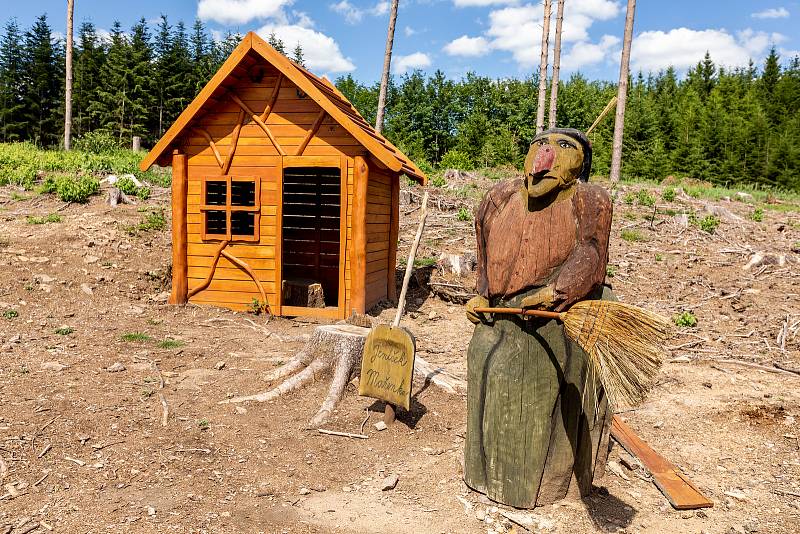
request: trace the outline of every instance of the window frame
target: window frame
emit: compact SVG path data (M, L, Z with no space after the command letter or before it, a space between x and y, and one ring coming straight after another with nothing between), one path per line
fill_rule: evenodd
M261 180L259 176L237 176L225 175L223 176L205 176L201 178L201 202L200 206L201 220L201 238L205 241L229 241L260 242L261 192ZM255 184L255 197L253 206L238 206L232 205L232 182L250 182ZM231 221L233 212L254 212L254 233L250 235L233 234ZM226 182L226 189L225 204L214 205L206 204L207 182ZM206 211L224 211L226 215L226 234L208 233Z

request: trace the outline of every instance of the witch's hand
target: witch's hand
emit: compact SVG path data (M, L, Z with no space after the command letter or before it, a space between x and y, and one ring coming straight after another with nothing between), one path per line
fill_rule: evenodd
M522 308L531 309L551 309L554 303L555 297L552 286L545 286L538 290L537 292L522 299L521 304Z
M485 297L478 295L469 300L466 304L466 316L472 323L477 324L480 322L488 322L486 315L475 311L475 308L488 307L490 302Z

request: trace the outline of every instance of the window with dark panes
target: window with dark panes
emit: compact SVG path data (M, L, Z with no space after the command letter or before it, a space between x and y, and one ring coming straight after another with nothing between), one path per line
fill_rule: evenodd
M260 201L260 182L258 178L238 177L226 176L222 177L204 178L202 185L202 204L200 209L202 216L202 239L207 240L259 241Z

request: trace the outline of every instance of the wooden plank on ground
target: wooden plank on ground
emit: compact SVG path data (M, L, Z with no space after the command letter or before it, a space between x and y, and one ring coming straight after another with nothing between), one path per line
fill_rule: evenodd
M655 451L645 442L635 434L631 428L618 417L613 417L611 435L628 453L637 457L653 476L654 483L675 509L684 510L713 507L713 502L706 498L694 484L674 465Z

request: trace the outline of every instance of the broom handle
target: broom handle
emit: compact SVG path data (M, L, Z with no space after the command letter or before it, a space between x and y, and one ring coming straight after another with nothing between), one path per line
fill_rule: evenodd
M517 314L527 316L532 316L563 321L562 313L543 310L539 310L516 308L503 308L479 307L474 309L475 312L480 313L505 314Z

